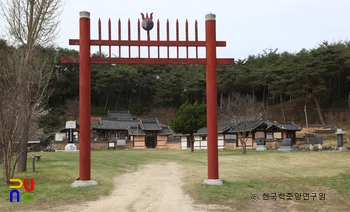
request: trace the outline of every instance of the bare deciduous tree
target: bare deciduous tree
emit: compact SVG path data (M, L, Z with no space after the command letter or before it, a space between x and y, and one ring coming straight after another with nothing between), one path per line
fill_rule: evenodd
M12 123L17 126L8 130L9 124L7 123L4 130L11 139L6 140L10 140L14 139L11 147L16 149L12 149L11 154L16 153L16 157L13 168L18 164L18 171L26 171L27 151L27 146L29 134L29 124L33 114L37 113L47 98L47 91L53 67L54 58L48 59L42 52L41 46L47 46L51 44L57 36L57 32L59 24L59 17L61 12L62 0L8 0L0 2L0 13L6 24L7 33L11 42L13 47L11 51L6 51L6 55L3 55L2 60L3 64L8 64L1 68L2 74L2 80L7 83L1 92L8 95L7 100L3 105L2 114L4 119L11 117ZM13 104L13 108L8 106ZM12 155L7 156L12 158ZM4 140L1 142L8 142Z
M63 5L62 0L8 0L0 2L1 14L6 23L6 28L11 40L20 45L23 45L28 47L32 47L37 44L45 46L52 43L58 36L59 19Z
M229 97L223 100L223 107L224 113L231 118L231 122L234 124L234 128L237 132L239 141L240 141L242 148L242 153L245 154L246 152L246 143L251 133L251 129L248 123L256 118L256 114L258 114L260 109L262 109L261 104L257 103L254 97L250 95L244 95L237 93L231 93Z
M6 183L9 183L9 179L13 178L16 165L20 166L22 158L26 159L21 163L24 167L24 172L26 169L27 147L30 126L34 126L33 122L48 99L50 91L49 85L52 73L54 59L47 58L47 51L43 52L43 48L37 47L32 51L32 58L30 63L30 67L25 67L26 58L22 48L17 48L9 46L2 49L1 51L0 84L0 129L1 133L0 142L0 148L4 170L4 176Z

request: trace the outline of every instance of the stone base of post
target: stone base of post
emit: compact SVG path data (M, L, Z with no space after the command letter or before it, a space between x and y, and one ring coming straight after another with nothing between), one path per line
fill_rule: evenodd
M71 185L71 187L80 187L95 186L99 184L94 180L78 180L74 181Z
M220 179L204 179L202 182L202 184L214 185L218 185L221 186L225 184L226 182L224 180Z

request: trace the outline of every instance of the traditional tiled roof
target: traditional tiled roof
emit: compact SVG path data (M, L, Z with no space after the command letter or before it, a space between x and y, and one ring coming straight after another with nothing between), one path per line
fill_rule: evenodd
M145 131L144 130L140 128L140 126L137 127L133 126L129 126L127 130L130 135L146 135ZM173 134L170 128L166 126L164 126L164 128L163 126L159 132L158 130L158 135L169 135Z
M115 119L110 118L106 119L101 119L99 124L92 127L93 130L128 130L128 126L134 127L139 126L140 129L144 131L162 131L163 129L160 125L157 119L138 120L130 119Z
M243 132L243 131L247 132L251 131L255 129L263 124L267 125L261 113L257 114L245 117L241 116L234 116L232 119L232 121L233 125L229 131L229 132L233 133L234 132Z
M218 126L218 133L231 133L244 132L242 131L249 132L261 127L265 129L270 129L274 127L283 130L300 131L301 129L302 128L292 122L271 122L267 120L265 120L261 114L260 112L259 114L247 117L237 116L236 116L232 119L232 123L228 123L220 124ZM193 134L197 135L206 135L207 133L207 128L203 128L199 129L196 133Z
M163 126L162 129L157 133L160 135L172 135L173 133L169 127L167 126Z
M149 119L145 120L141 120L140 125L141 129L145 130L149 130L156 131L162 130L162 128L159 124L158 120L156 119Z
M222 124L219 124L218 127L218 133L222 133L229 129L230 129L230 128L232 125L232 123L226 123ZM194 133L194 135L206 135L207 133L207 129L205 126L204 128L200 128L197 132Z
M198 129L200 130L196 130L198 131L193 134L195 135L206 135L207 133L207 128L205 127L203 128Z
M301 127L297 125L292 122L279 122L275 121L266 129L270 129L274 127L275 127L282 130L286 130L299 131L301 130Z
M136 116L132 115L131 115L129 111L117 111L109 110L108 113L108 115L101 117L101 120L126 120L124 119L132 120L136 120L137 118Z
M132 135L136 136L139 135L146 135L144 131L138 126L137 127L133 126L128 126L128 127L127 129L129 134Z
M224 124L219 124L218 127L218 132L221 133L226 131L230 129L233 124L231 123L222 123Z
M141 120L109 120L101 119L101 123L92 127L92 129L114 130L127 130L128 126L133 126L135 127L139 125L140 121Z
M37 136L29 136L28 141L29 144L40 143L40 138Z

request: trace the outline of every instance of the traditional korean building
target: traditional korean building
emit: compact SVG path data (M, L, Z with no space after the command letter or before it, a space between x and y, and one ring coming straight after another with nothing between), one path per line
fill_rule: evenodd
M186 149L190 148L188 136L178 133L173 134L172 130L168 126L160 124L156 118L146 119L140 119L126 111L111 111L105 116L100 117L98 122L91 127L91 149L122 149L126 148L139 149ZM263 140L268 149L276 149L281 145L283 138L292 138L292 145L296 145L296 131L300 131L302 128L292 122L272 122L265 120L261 114L257 114L249 117L233 117L230 123L218 124L218 149L232 149L241 148L241 143L239 140L240 135L244 135L246 140L246 148L255 148L258 141ZM200 128L194 135L194 149L207 149L208 142L207 139L207 128ZM56 140L52 149L62 149L67 141L65 129L61 129L61 133L56 133ZM78 135L79 129L75 129L74 143L79 147L79 142Z
M169 136L172 135L172 132L168 126L162 126L156 118L141 120L136 117L132 115L127 111L108 111L108 115L101 117L100 122L92 127L93 141L97 142L102 141L115 142L117 146L121 146L126 145L127 142L131 142L133 148L138 149L155 148L162 149L166 149L166 144Z
M296 145L296 131L300 131L301 127L297 125L292 122L272 122L265 120L261 114L245 117L233 117L230 123L224 123L218 125L218 149L232 149L241 148L241 143L239 140L240 135L244 134L246 141L246 148L255 148L257 140L262 139L269 148L270 149L276 149L282 144L282 139L287 138L292 138L292 144ZM194 143L194 149L207 149L207 128L200 128L194 135L195 142ZM189 148L189 142L186 135L176 134L177 138L181 141L181 149L185 149Z

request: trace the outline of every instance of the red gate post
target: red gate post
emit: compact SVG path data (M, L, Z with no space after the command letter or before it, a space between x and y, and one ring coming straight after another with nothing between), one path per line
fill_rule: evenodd
M221 185L225 184L223 180L219 180L218 155L218 139L217 108L217 83L216 68L217 64L216 51L216 27L215 14L210 13L205 16L206 20L205 27L206 25L206 90L207 112L207 133L208 143L207 149L208 171L208 178L202 182L206 184Z
M90 179L91 169L91 128L90 124L91 120L91 95L90 80L91 76L90 71L90 13L86 11L82 11L80 14L80 26L79 61L80 66L79 69L79 98L80 96L79 107L80 126L79 131L80 132L79 139L79 147L80 151L79 164L79 178L70 186L75 187L97 185L97 182Z

